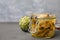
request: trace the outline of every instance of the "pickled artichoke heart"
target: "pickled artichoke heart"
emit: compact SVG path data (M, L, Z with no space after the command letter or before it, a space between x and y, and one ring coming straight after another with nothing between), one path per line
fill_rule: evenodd
M27 32L29 27L30 17L26 16L25 16L20 19L19 20L19 25L22 30L26 32Z
M55 25L56 17L52 15L46 14L43 14L39 15L34 15L34 16L31 20L32 22L30 28L31 26L30 30L32 33L33 38L34 37L38 37L47 38L52 38L54 36L55 32ZM34 17L37 16L37 19ZM35 19L36 21L37 22L34 21ZM34 23L34 24L33 25L33 23ZM34 29L36 30L33 30Z

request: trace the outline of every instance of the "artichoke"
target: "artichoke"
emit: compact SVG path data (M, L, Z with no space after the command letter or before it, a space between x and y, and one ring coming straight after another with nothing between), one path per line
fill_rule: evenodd
M22 30L26 32L28 32L30 20L30 17L29 16L25 16L20 19L19 20L19 25Z

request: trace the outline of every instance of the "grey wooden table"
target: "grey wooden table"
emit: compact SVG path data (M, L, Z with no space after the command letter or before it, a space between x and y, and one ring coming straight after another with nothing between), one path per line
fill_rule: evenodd
M40 38L35 38L30 35L30 33L23 32L19 27L18 23L13 23L9 22L11 23L0 23L0 40L60 40L60 31L56 31L56 33L55 37L50 39Z

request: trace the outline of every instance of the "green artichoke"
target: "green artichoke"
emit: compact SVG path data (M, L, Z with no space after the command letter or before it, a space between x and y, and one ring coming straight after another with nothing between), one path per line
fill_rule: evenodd
M19 20L19 25L22 30L26 32L28 32L30 20L30 17L26 16L25 16L20 19Z

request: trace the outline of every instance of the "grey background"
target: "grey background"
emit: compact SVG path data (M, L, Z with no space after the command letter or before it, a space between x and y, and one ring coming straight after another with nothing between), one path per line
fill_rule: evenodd
M29 15L30 12L37 13L46 12L50 12L54 14L56 14L58 21L60 17L60 13L59 15L60 11L60 0L0 0L0 22L18 22L19 18L20 18L25 15Z

